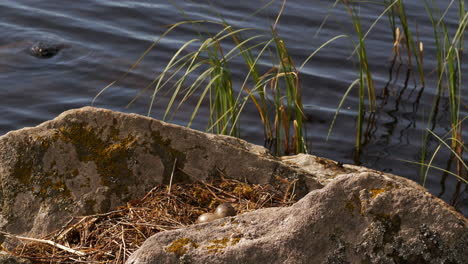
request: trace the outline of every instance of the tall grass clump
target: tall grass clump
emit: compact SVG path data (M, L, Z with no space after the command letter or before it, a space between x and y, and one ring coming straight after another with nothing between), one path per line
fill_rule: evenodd
M171 32L182 26L191 26L197 33L199 37L187 41L178 49L159 75L130 102L131 104L146 91L151 90L151 102L147 115L151 115L153 107L159 103L158 98L169 94L170 99L165 108L163 120L170 120L183 104L195 97L196 103L187 124L189 128L202 107L207 102L209 110L209 117L207 128L209 132L239 137L241 133L241 125L239 121L246 105L252 104L257 110L264 128L265 142L277 156L308 152L305 137L305 116L303 110L300 74L288 52L286 44L278 32L277 26L286 3L284 0L282 7L274 23L268 31L252 28L236 28L225 21L187 20L176 23L163 33L161 37L150 46L126 73L106 87L97 95L95 99L117 82L125 78L158 43ZM234 61L242 60L246 67L246 72L240 85L234 81L230 69ZM217 34L211 34L202 29L207 25L219 27ZM259 64L260 60L269 61L271 66L265 70L265 63ZM331 40L315 51L332 41ZM311 60L312 55L306 59Z
M284 152L285 154L300 153L307 153L307 148L303 133L304 125L304 115L303 111L301 85L299 77L299 73L295 67L292 59L289 54L284 41L280 37L273 26L272 33L276 54L280 63L273 70L274 76L272 76L270 83L270 88L273 93L275 109L275 113L274 128L276 141L274 146L279 146L283 145L283 148L276 151L278 153ZM284 92L282 92L280 82L282 78L284 85Z
M448 95L451 137L437 138L437 140L443 142L451 141L449 145L452 158L456 160L456 174L459 179L468 177L465 164L463 160L463 154L465 147L462 137L462 123L460 114L462 81L462 57L464 45L464 35L468 22L468 18L463 0L458 0L458 11L459 17L458 26L454 34L450 35L445 21L448 10L456 5L454 0L448 2L448 7L441 12L433 0L424 0L424 5L429 18L432 23L436 48L437 68L437 94L430 116L430 127L425 134L422 145L421 172L421 183L425 182L434 157L428 157L428 143L429 137L434 137L434 132L438 106L445 91ZM372 112L376 110L375 105L375 95L371 72L368 65L368 59L366 49L366 40L367 36L377 22L386 14L393 37L394 43L394 60L398 59L402 61L401 46L406 50L407 66L411 70L415 64L421 85L425 87L425 74L423 64L424 44L415 39L403 0L383 0L384 10L373 23L364 35L359 9L365 2L357 1L340 0L350 16L355 33L355 48L354 53L359 61L358 79L353 82L345 93L338 107L337 114L345 98L353 87L358 86L359 101L357 119L356 146L357 154L361 147L363 121L365 123L366 111ZM335 7L339 0L336 0Z
M186 126L190 127L204 101L208 99L209 107L209 113L208 130L215 133L236 136L240 135L238 120L241 108L242 100L233 89L229 62L232 58L235 48L225 54L221 43L239 32L253 30L249 28L234 30L229 26L220 22L198 20L196 21L183 21L173 25L157 40L152 44L130 68L126 73L100 91L95 99L112 86L127 76L160 41L172 31L184 25L198 26L202 24L212 24L220 26L221 30L217 34L203 38L194 38L184 43L175 53L161 73L134 98L130 103L131 104L147 90L152 89L148 117L152 114L153 107L159 102L158 98L170 94L168 103L165 108L163 120L170 120L180 107L191 97L196 94L198 98L192 113Z

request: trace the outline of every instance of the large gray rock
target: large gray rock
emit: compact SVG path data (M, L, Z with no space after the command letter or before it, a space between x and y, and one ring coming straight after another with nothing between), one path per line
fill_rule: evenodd
M309 191L323 186L301 169L288 166L270 155L266 149L235 138L204 133L159 121L139 115L119 113L108 110L86 107L81 109L67 111L56 118L33 128L27 128L11 132L0 138L0 229L11 233L34 236L40 236L61 227L71 216L93 214L110 210L132 199L140 198L157 183L168 183L175 163L174 182L187 182L221 176L243 180L253 183L263 183L280 184L279 176L295 183L294 190L301 197Z
M209 223L196 225L188 228L159 233L148 239L128 260L127 264L186 263L295 263L468 263L468 221L460 214L413 182L397 176L380 173L370 170L347 174L339 176L321 189L313 191L291 207L262 209L234 217L219 219Z

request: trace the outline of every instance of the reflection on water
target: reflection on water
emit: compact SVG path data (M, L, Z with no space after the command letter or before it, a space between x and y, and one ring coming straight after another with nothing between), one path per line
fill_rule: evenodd
M89 0L73 1L66 5L59 1L35 0L1 0L0 5L0 28L3 37L0 41L0 88L1 102L0 134L27 126L33 126L52 118L65 110L89 105L92 99L101 89L124 73L151 43L160 37L170 24L187 18L168 2L154 4L152 0L131 0L113 1ZM419 85L418 80L405 64L392 60L393 37L385 19L378 23L368 37L367 45L369 61L378 95L378 110L367 116L363 149L357 160L354 151L354 137L358 98L356 92L352 92L345 102L328 141L325 140L337 106L347 88L357 77L356 65L350 58L353 49L349 39L341 39L317 53L301 72L309 146L312 153L348 163L356 163L407 177L420 183L419 166L402 161L419 161L423 135L428 124L438 124L430 128L440 135L447 134L449 126L447 94L443 93L433 120L428 120L437 93L436 58L431 24L420 1L406 1L410 22L417 23L419 39L425 43L424 70L427 74L425 88ZM295 62L299 64L320 45L332 37L353 32L349 17L343 9L330 10L327 1L298 1L289 1L277 29ZM96 105L116 110L146 114L149 101L147 92L128 109L124 106L159 74L176 50L186 41L198 37L190 25L168 34L142 62L140 66L123 80L99 97ZM220 14L229 23L239 27L256 27L268 32L282 3L276 1L260 12L250 17L260 6L270 1L218 1L211 4L180 0L175 2L190 17L197 19L217 19ZM468 215L468 193L466 185L457 184L453 176L431 170L426 183L431 192L447 201L456 203ZM263 130L255 107L249 104L242 118L242 137L251 142L263 145ZM27 51L37 40L70 46L50 59L41 59L31 56ZM366 29L382 11L381 6L368 4L361 7L362 22ZM186 123L196 103L195 99L182 107L170 121L179 124ZM444 148L434 160L435 165L445 169L454 168L455 162L449 160L450 153ZM160 95L152 117L160 118L169 98ZM235 80L241 80L246 67L239 61L234 61L233 74ZM448 12L446 17L449 28L454 31L458 20L456 12ZM206 119L201 118L191 127L206 130ZM433 136L427 144L429 150L435 150L439 143ZM205 30L214 33L220 29L215 26L206 26ZM200 110L199 116L207 117L208 106ZM466 106L460 110L462 119L468 113ZM467 102L467 93L462 93L462 101ZM270 62L262 60L262 65L268 68ZM327 20L317 35L318 30L326 16ZM437 1L440 6L446 5L446 1ZM466 128L462 136L468 140Z

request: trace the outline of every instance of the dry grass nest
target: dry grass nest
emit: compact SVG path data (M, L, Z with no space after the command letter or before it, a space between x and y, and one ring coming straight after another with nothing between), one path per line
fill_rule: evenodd
M223 179L215 181L185 184L163 185L159 185L150 190L142 199L129 201L126 205L118 208L114 211L106 213L72 218L63 228L40 239L6 235L9 240L15 240L17 244L16 248L9 250L10 254L30 260L34 263L124 263L133 252L149 237L159 232L181 228L194 224L198 216L204 213L213 211L216 206L222 203L230 203L239 214L261 208L289 206L297 200L293 190L294 183L287 182L287 188L265 184L251 184L229 179Z

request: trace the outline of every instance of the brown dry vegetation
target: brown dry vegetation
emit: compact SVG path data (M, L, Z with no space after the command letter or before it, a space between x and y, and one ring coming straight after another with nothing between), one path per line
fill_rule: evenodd
M19 241L18 246L10 251L11 254L28 259L35 263L124 263L133 252L148 238L158 232L186 227L193 224L199 215L213 210L220 203L232 203L238 214L261 208L270 207L286 206L296 201L294 192L282 191L278 186L249 184L234 180L224 179L206 183L179 184L170 186L164 185L159 185L155 187L139 200L133 200L111 212L74 218L60 230L48 235L41 240L29 241L25 238L11 236L9 239ZM65 247L65 251L53 242Z

